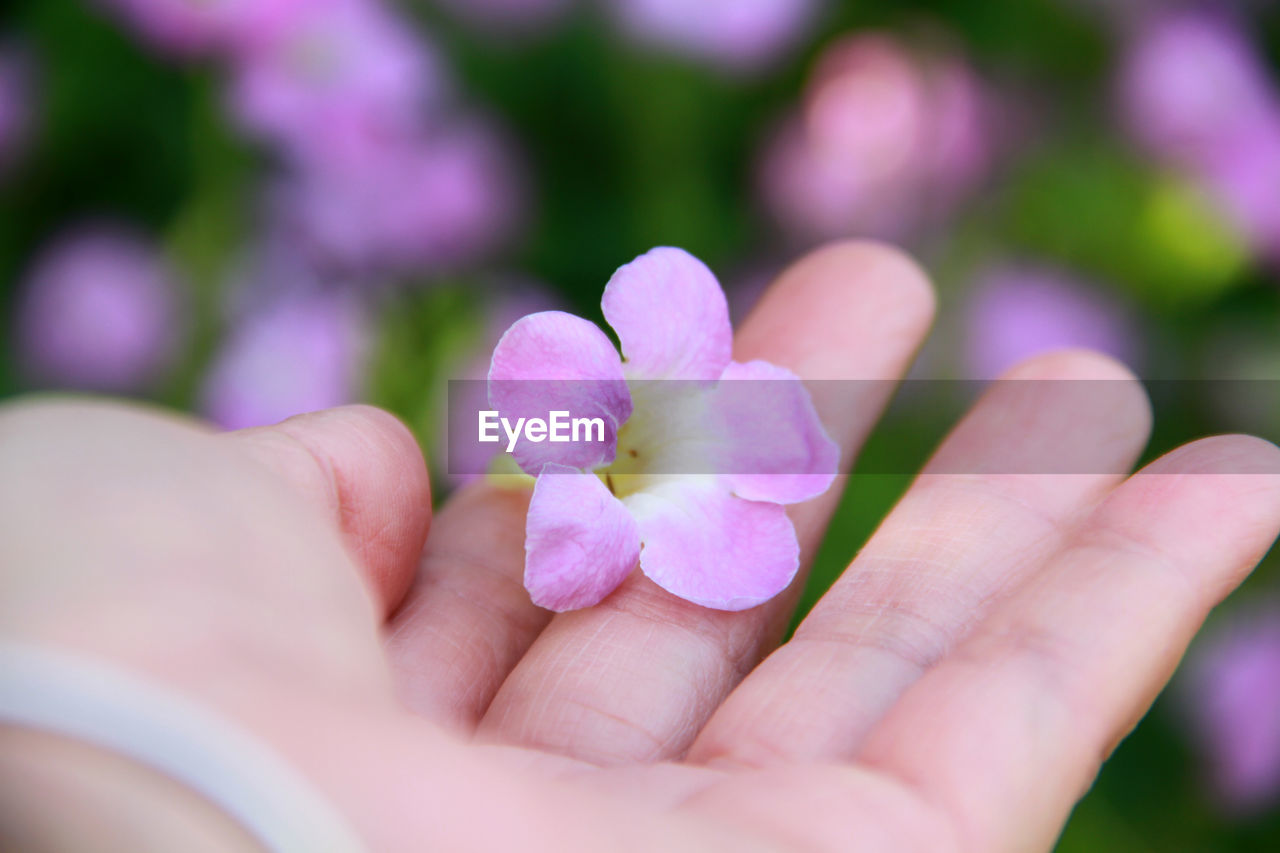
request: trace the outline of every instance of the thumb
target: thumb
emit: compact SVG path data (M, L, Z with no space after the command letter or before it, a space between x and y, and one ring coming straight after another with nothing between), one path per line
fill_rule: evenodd
M308 500L320 506L335 520L384 613L392 612L406 592L414 576L431 518L431 495L426 463L415 439L406 426L388 412L369 406L349 406L297 416L276 425L226 433L221 439L238 444L248 455L265 465Z

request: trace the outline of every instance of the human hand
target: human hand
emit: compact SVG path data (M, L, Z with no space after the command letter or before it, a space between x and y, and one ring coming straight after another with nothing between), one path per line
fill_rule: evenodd
M1099 473L1131 466L1146 442L1150 413L1141 389L1118 364L1088 353L1060 353L1018 367L1015 378L1111 380L1106 405L1073 408L1045 382L995 387L953 432L926 471L788 643L778 648L797 590L745 613L704 610L666 594L638 573L598 607L554 616L533 606L521 584L526 494L481 483L464 489L432 521L425 465L410 435L390 417L364 407L317 413L274 427L219 436L175 418L100 403L25 402L0 411L0 624L3 636L105 659L164 683L256 733L316 783L375 849L689 849L1046 850L1105 755L1149 706L1207 611L1265 554L1280 527L1280 450L1255 438L1219 437L1188 445L1127 480L1116 474L967 474L1065 449ZM807 379L895 379L903 374L933 315L932 294L917 269L890 251L851 243L820 251L786 273L738 335L736 356L778 362ZM50 804L11 783L19 775L87 814L112 790L117 823L151 826L157 849L175 849L155 832L156 813L177 816L162 829L185 838L235 837L223 820L136 768L8 730L0 800L30 804L5 814L38 823ZM884 403L884 383L865 383L863 396L816 393L815 404L850 460ZM840 490L792 510L805 561L812 557Z

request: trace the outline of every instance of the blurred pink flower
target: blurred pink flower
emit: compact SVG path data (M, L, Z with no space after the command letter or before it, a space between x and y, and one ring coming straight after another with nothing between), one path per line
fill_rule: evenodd
M0 180L4 177L24 149L32 129L34 90L33 70L31 57L20 49L0 44Z
M1254 610L1235 613L1233 621L1192 648L1179 691L1195 741L1209 768L1213 794L1224 810L1234 813L1254 813L1280 802L1280 608L1274 601L1255 606Z
M416 138L381 140L364 148L357 146L317 168L300 169L284 182L275 198L279 215L316 257L331 265L345 270L447 268L470 260L505 239L518 217L521 192L509 146L488 123L472 120L443 124Z
M311 159L327 155L331 147L358 143L362 139L418 127L428 109L445 97L444 71L432 47L410 26L393 15L380 0L314 0L293 10L271 36L244 44L232 57L231 105L233 113L247 130L282 147L294 158Z
M970 378L993 379L1017 363L1047 350L1081 346L1106 353L1135 368L1140 354L1137 334L1121 308L1104 294L1060 272L1042 269L1008 267L985 274L972 295L964 319L964 358Z
M986 100L975 77L961 61L946 57L919 58L891 36L874 34L843 38L825 51L807 87L802 113L785 121L762 156L761 183L766 202L785 229L807 242L852 234L901 239L941 218L984 178L990 161Z
M296 8L319 0L98 0L113 9L148 42L169 53L186 56L215 52L262 37L280 24L281 19Z
M88 226L61 237L38 258L27 280L17 313L19 361L33 381L54 386L113 392L135 392L150 389L171 366L179 336L180 316L176 277L152 244L131 232L113 225Z
M206 416L227 429L237 429L275 423L291 416L356 401L361 393L369 332L363 308L352 293L340 292L289 293L245 316L225 341L204 382L201 407Z
M637 41L688 54L735 71L752 69L768 64L795 45L815 16L820 0L609 0L622 27Z

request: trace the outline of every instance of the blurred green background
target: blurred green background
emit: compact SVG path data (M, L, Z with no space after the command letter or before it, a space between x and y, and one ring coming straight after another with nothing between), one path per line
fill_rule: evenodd
M1192 437L1234 429L1280 434L1280 396L1265 381L1280 380L1280 261L1255 245L1196 185L1194 175L1131 138L1115 94L1123 57L1143 19L1116 8L1173 5L1030 0L827 3L774 61L744 72L627 38L599 7L574 8L533 34L497 34L423 0L399 5L400 14L434 42L460 94L500 122L520 167L523 211L513 235L463 263L381 273L369 306L373 324L357 397L390 408L409 423L429 450L440 447L441 384L482 351L492 306L528 281L549 301L598 321L600 291L614 268L655 245L681 245L708 263L745 305L753 287L818 240L781 226L761 195L758 163L774 129L802 101L825 51L839 38L877 30L963 58L999 106L982 180L933 222L887 235L916 254L935 280L942 306L936 339L923 354L918 376L965 379L966 323L984 270L1012 259L1067 272L1085 282L1125 316L1126 351L1143 377L1187 380L1256 379L1263 400L1240 409L1215 398L1213 383L1157 401L1158 426L1148 459ZM21 306L31 269L48 241L75 223L108 217L152 237L183 278L184 334L164 379L138 392L165 405L201 413L201 388L233 324L225 307L237 264L262 228L261 192L277 164L272 147L237 129L224 104L225 70L207 56L173 59L93 3L80 0L8 0L0 14L0 43L19 46L33 66L31 128L0 186L0 397L63 383L29 375L20 349ZM1224 809L1207 788L1205 765L1173 694L1160 702L1119 750L1071 819L1060 851L1268 851L1280 849L1280 812L1275 797L1243 814ZM863 473L852 478L806 591L806 607L830 584L911 480L906 474ZM869 471L889 470L883 459L920 459L947 426L947 412L912 407L891 413L859 463ZM1226 5L1275 83L1280 74L1280 3ZM1214 620L1225 622L1242 602L1270 599L1280 583L1280 560L1274 552Z

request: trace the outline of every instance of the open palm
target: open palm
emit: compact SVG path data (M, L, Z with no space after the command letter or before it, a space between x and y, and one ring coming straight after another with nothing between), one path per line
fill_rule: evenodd
M532 605L521 583L526 492L479 483L463 489L431 520L425 462L403 426L379 411L358 407L305 416L275 427L219 436L176 419L98 403L24 402L0 411L0 630L13 637L104 657L164 681L249 728L307 774L377 850L549 849L984 851L1046 850L1111 749L1149 707L1209 609L1240 581L1268 549L1280 528L1280 450L1258 438L1220 437L1189 444L1126 480L1146 441L1151 415L1140 385L1114 362L1086 352L1047 354L1014 370L1012 378L1110 380L1087 407L1045 382L1005 383L984 395L790 641L778 647L801 584L771 603L739 614L708 610L669 596L637 572L598 607L555 616ZM735 358L765 358L809 379L898 379L931 325L934 297L918 270L892 251L846 243L815 253L784 274L737 336ZM851 460L886 401L887 382L814 394L823 421ZM792 510L805 562L813 556L840 489ZM1077 473L1004 473L1061 452Z

